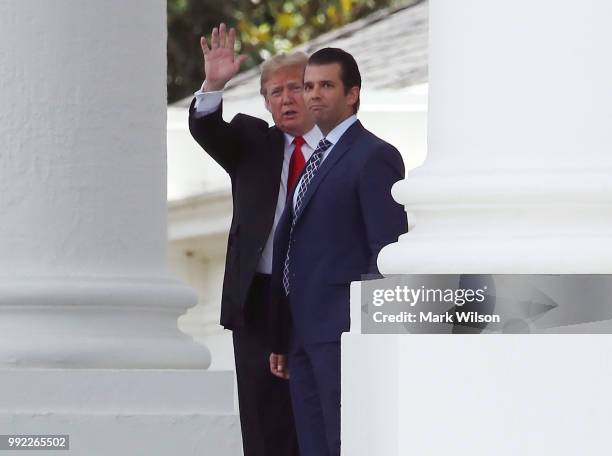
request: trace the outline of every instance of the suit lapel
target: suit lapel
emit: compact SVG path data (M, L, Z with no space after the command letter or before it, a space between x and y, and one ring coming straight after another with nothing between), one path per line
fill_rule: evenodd
M268 140L266 146L268 150L264 150L264 158L258 165L260 169L256 176L270 176L260 181L259 185L269 189L269 194L274 194L274 204L272 205L275 209L279 188L279 183L281 179L282 168L284 157L284 143L285 141L283 132L276 127L271 127L268 132Z
M258 154L253 156L256 161L251 162L249 170L249 178L260 190L256 193L262 197L255 200L256 194L248 195L248 200L252 206L251 213L260 222L253 224L251 236L259 241L265 242L272 228L278 197L284 154L284 135L278 128L273 127L268 130L266 140Z
M276 127L272 127L269 131L272 152L275 156L275 164L277 165L274 169L274 175L278 175L278 181L280 181L280 178L284 156L285 140L284 135L282 131Z
M315 176L311 181L303 200L301 210L296 220L296 223L304 212L310 200L316 191L319 185L332 168L349 149L351 145L364 129L359 120L356 120L346 131L341 137L339 141L335 144L327 157L321 164Z
M266 193L270 195L273 202L270 206L272 214L275 212L278 195L284 157L285 140L283 132L276 127L271 127L268 132L269 137L268 142L269 151L264 152L271 155L269 159L259 165L266 169L261 169L257 176L270 176L270 179L263 179L259 185L269 190ZM268 232L272 229L270 225Z

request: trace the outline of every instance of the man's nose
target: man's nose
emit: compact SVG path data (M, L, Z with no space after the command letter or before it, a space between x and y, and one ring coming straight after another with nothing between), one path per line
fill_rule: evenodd
M293 103L294 101L293 95L290 90L286 89L284 91L283 89L282 100L282 104L284 104L284 105Z

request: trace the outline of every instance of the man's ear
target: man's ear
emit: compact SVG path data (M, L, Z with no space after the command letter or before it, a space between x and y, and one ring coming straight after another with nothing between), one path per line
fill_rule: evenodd
M359 99L360 92L360 88L357 86L355 86L350 89L349 90L347 95L348 99L347 100L349 105L353 106L356 104Z
M268 98L266 97L264 97L264 101L266 109L271 113L272 112L271 109L270 103Z

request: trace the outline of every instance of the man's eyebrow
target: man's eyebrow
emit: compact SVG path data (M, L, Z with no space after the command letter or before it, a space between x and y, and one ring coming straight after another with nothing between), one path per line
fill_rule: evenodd
M308 84L323 83L335 83L333 82L335 81L331 80L321 79L323 80L309 81L304 81L304 84Z

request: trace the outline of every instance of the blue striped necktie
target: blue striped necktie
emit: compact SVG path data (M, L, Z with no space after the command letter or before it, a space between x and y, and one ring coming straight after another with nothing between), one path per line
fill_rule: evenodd
M304 197L308 189L310 183L313 179L322 161L324 152L333 144L323 137L319 143L316 149L306 164L302 179L298 183L296 203L293 209L293 214L291 227L289 237L289 242L283 269L283 284L286 295L289 295L289 275L290 253L293 229L302 208Z

